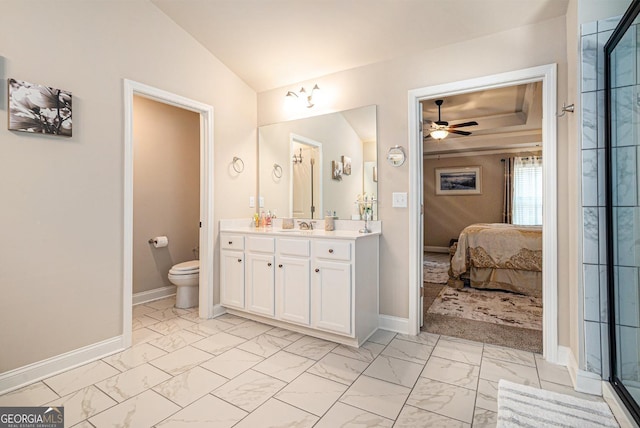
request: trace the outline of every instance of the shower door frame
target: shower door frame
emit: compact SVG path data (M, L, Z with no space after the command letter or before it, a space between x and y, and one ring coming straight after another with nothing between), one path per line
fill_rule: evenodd
M609 381L629 412L636 422L640 423L640 406L631 395L617 374L617 346L618 338L616 334L616 320L617 310L615 288L615 269L613 229L613 204L612 149L612 142L611 69L611 55L633 23L636 18L640 13L640 0L635 0L624 15L604 47L605 62L604 67L605 89L605 164L607 227L607 292L609 355Z

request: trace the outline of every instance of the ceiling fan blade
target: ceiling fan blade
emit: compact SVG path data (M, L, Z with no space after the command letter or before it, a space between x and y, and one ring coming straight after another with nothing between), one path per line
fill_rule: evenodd
M475 121L472 121L468 122L450 125L449 128L457 128L471 126L476 126L479 124Z
M453 129L448 129L449 133L452 133L466 136L471 135L471 132L455 130Z

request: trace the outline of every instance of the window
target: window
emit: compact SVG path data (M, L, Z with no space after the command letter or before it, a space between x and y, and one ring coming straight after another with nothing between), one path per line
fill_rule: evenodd
M515 157L514 162L513 195L513 224L524 225L542 225L542 157L533 156L531 157Z

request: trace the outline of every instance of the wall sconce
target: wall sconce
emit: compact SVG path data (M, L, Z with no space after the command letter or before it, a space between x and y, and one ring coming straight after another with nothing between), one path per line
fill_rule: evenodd
M289 90L286 94L286 98L290 103L297 102L309 108L314 107L314 102L313 97L316 96L316 103L321 91L316 83L308 95L304 87L302 87L298 93ZM306 105L304 104L306 101Z

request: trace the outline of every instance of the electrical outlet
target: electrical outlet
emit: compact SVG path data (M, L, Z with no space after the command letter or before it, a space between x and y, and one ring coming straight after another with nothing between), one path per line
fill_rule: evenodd
M255 198L254 196L250 196L249 199L249 207L251 208L255 208Z
M392 207L406 208L407 206L407 193L405 192L393 192L392 195Z

